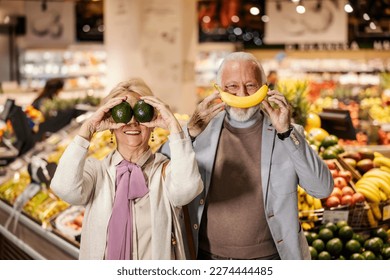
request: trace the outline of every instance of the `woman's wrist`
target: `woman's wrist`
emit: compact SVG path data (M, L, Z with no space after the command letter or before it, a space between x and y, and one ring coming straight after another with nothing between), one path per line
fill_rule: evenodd
M176 120L176 122L170 125L168 129L169 129L170 133L174 134L178 134L183 132L182 128L178 122Z
M94 130L90 123L84 123L80 128L78 135L84 138L89 141L90 141L95 131Z

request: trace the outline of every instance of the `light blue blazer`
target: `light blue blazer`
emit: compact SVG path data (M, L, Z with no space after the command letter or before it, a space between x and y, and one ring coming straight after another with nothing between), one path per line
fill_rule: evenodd
M302 126L295 125L289 137L283 141L278 138L269 118L264 113L261 147L261 165L259 169L261 175L266 218L279 254L282 260L291 260L310 259L309 248L298 218L298 201L297 188L298 184L305 189L308 194L318 198L324 198L330 195L333 189L333 178L327 166L308 144L305 139ZM195 246L197 249L199 228L207 195L209 190L217 147L226 112L221 112L211 121L207 127L196 139L193 144L199 169L204 185L204 191L188 205ZM168 145L163 145L161 152L169 155Z

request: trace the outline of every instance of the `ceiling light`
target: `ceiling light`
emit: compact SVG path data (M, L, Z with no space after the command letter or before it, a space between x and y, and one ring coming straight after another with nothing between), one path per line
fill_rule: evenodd
M301 4L300 4L296 6L296 12L299 14L304 14L306 10L304 6Z
M350 13L351 13L353 12L353 8L349 2L345 4L344 8L345 12Z
M236 15L234 15L231 17L231 21L235 23L239 22L240 18Z
M370 16L366 13L363 14L363 19L367 21L369 21L370 20Z
M203 22L206 23L210 23L211 22L211 18L208 16L204 16L202 19Z
M253 7L255 6L251 7L249 11L250 11L251 14L255 16L260 14L260 9L257 7Z

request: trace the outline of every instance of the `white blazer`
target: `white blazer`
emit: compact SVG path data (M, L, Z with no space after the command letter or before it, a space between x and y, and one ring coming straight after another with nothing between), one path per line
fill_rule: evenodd
M66 149L60 160L50 187L58 196L69 203L75 205L82 205L86 207L83 223L79 259L103 259L106 250L107 228L113 206L115 191L116 165L123 159L118 151L113 151L101 161L86 156L89 145L89 141L77 135ZM158 153L154 155L148 150L149 156L154 157L151 171L143 170L148 182L151 209L152 239L152 259L171 259L172 249L171 245L172 219L182 219L183 217L172 217L172 208L187 204L203 191L203 184L199 172L190 138L182 139L176 134L170 136L170 148L172 152L172 157L165 170L166 177L164 181L161 174L163 164L169 160L163 155ZM184 244L181 236L176 236L178 244L178 250L184 250ZM176 234L181 235L180 229L176 229ZM145 154L145 162L149 157Z

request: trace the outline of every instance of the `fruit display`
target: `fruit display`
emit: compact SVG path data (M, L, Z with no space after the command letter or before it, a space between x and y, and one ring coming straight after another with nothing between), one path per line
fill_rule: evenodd
M153 132L153 138L152 135L149 141L149 145L153 153L154 152L155 152L168 140L169 132L168 130L158 127L156 127ZM189 121L190 117L189 115L185 114L181 114L175 113L174 115L179 122L181 126L185 126L188 121Z
M51 220L70 206L70 205L56 196L50 189L43 186L40 191L24 204L22 209L23 213L40 224L45 228L51 227ZM10 178L0 185L0 199L6 202L10 205L14 205L16 200L31 183L31 177L27 170L27 166L25 165L18 170L16 170ZM45 151L38 154L37 155L49 163L55 163L57 164L62 154L77 130L75 130L69 133L68 137L64 138L59 135L54 134L46 140ZM114 143L110 144L111 133L108 131L103 131L95 134L91 141L88 152L89 155L96 158L101 159L114 149ZM28 157L25 162L28 163Z
M14 173L13 177L6 181L2 184L0 186L0 199L1 199L12 205L13 205L16 199L25 189L31 181L30 175L28 173L26 169L24 169Z
M309 245L312 260L390 260L390 242L389 238L390 234L390 230L384 227L379 227L369 231L356 231L349 225L347 221L342 220L335 222L328 222L320 226L304 232Z
M292 109L292 118L294 122L301 125L305 127L308 114L311 106L308 98L309 88L309 82L305 80L290 80L286 79L278 82L277 86L277 90L283 94L286 98L290 105Z
M302 187L298 186L298 202L299 218L301 222L302 227L305 231L315 227L317 221L321 220L323 209L322 204L320 199L313 197L305 192L305 191Z
M74 241L81 235L83 220L84 216L85 208L81 206L71 206L71 207L62 212L55 220L54 223L55 228L64 235Z
M90 95L85 95L84 97L76 98L67 98L55 97L52 99L48 99L43 102L41 108L40 106L40 110L44 116L45 119L52 118L50 117L55 117L58 113L58 111L66 110L75 108L76 105L79 104L94 106L98 106L102 98Z

